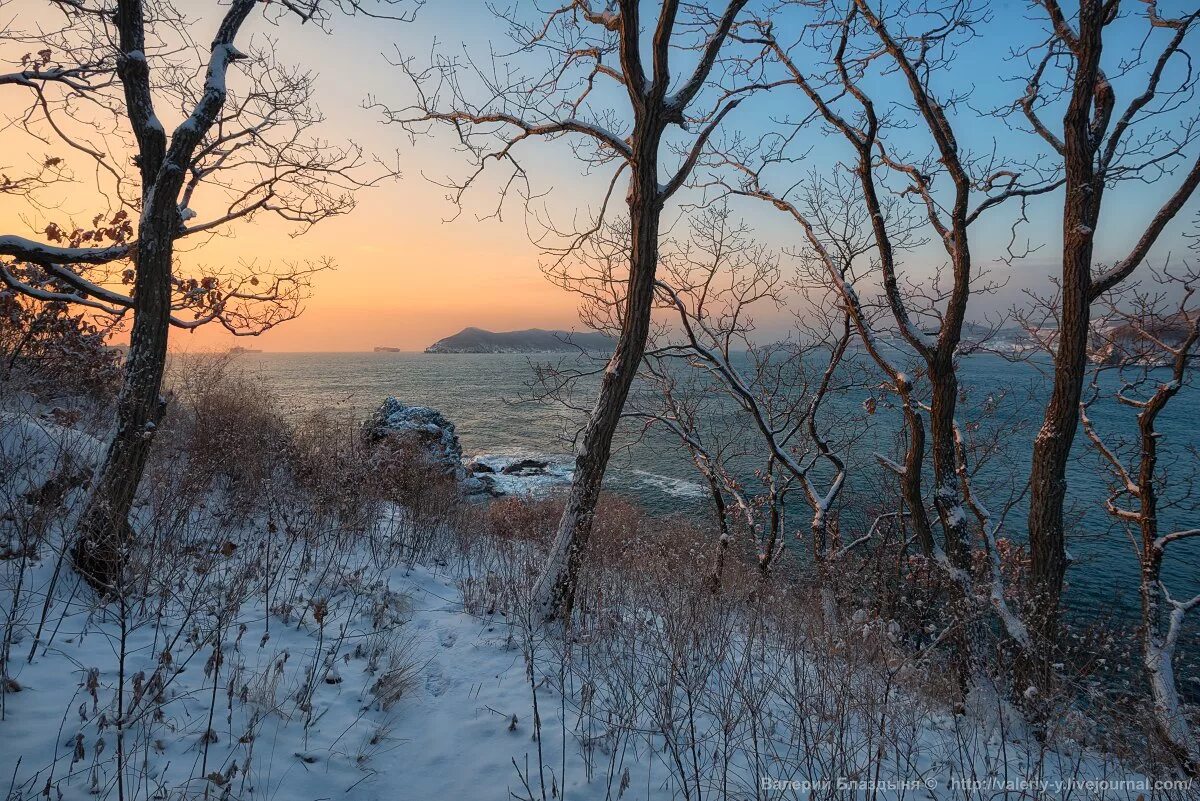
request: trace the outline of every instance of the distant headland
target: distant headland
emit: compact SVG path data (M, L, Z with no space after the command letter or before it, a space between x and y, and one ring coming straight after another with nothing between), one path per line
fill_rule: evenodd
M593 332L573 332L554 330L533 329L504 332L493 332L474 327L468 327L453 335L442 339L425 349L425 353L537 353L591 351L612 351L615 342L604 334Z

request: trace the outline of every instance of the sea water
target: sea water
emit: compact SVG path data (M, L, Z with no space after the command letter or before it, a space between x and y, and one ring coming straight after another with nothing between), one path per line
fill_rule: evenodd
M235 365L258 377L297 414L321 409L362 419L389 394L408 404L433 406L455 423L465 456L535 458L549 462L548 474L529 481L531 491L569 481L576 435L580 432L595 385L584 382L572 411L559 404L533 401L534 364L560 358L554 355L389 353L246 353L237 355ZM978 491L994 516L1008 509L1001 535L1023 542L1030 445L1040 422L1049 385L1048 365L981 355L962 361L961 380L964 390L960 420L981 419L1001 447L979 462ZM1110 482L1081 432L1076 441L1068 499L1069 550L1074 561L1069 574L1068 605L1082 615L1135 615L1137 606L1137 569L1133 543L1103 510ZM706 489L679 442L668 432L630 419L616 439L605 488L631 496L654 513L710 514ZM895 455L901 416L883 390L862 389L831 399L820 417L852 458L845 500L858 499L842 512L842 531L852 532L869 522L872 498L886 506L889 483L874 454ZM1198 468L1200 388L1186 387L1161 417L1164 474L1187 481ZM1171 547L1162 573L1174 597L1200 595L1200 537ZM1089 413L1097 427L1115 442L1134 433L1132 410L1106 399ZM1162 531L1200 525L1195 499L1160 511ZM753 433L736 429L738 415L712 407L733 422L723 435L754 450ZM798 504L787 527L803 538L807 523ZM753 487L753 460L744 461L749 487Z

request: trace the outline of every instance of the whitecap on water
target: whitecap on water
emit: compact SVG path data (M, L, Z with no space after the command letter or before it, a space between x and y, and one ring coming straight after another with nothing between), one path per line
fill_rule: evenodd
M638 483L652 488L674 497L687 498L699 498L705 496L706 491L703 486L696 482L685 479L672 477L636 469L631 472L638 478Z
M468 464L485 466L477 475L491 483L496 490L507 495L525 495L542 496L554 489L570 484L574 473L572 459L567 455L538 453L529 451L513 451L502 453L479 453L468 460ZM706 497L706 489L698 482L637 469L626 471L610 469L611 477L619 484L653 491L669 497L694 499ZM537 464L515 472L506 472L523 462Z
M477 475L486 478L496 490L507 495L525 495L542 496L555 488L569 484L573 476L573 466L569 457L521 451L500 454L492 453L477 454L468 462L490 468ZM532 468L511 474L503 472L524 461L535 462L545 467Z

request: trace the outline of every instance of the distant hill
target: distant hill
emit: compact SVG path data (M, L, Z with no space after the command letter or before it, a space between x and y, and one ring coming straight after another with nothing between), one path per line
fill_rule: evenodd
M611 351L614 346L613 340L604 334L592 332L581 333L538 329L504 332L493 332L469 326L456 334L442 339L425 349L425 353L535 353L587 351Z

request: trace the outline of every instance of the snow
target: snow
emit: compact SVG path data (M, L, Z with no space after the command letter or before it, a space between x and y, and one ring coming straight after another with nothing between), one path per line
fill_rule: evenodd
M17 466L4 475L5 488L8 495L19 496L40 486L51 473L69 460L84 463L94 461L104 449L104 443L92 436L54 421L43 409L38 414L8 409L0 410L0 467Z
M679 738L698 730L701 740L688 757L704 774L690 796L741 798L769 785L768 798L807 798L812 786L869 789L860 782L883 782L881 798L958 799L967 780L993 790L1011 782L1044 782L1050 797L1062 797L1066 781L1145 781L1066 741L1049 753L1010 722L994 723L994 699L976 698L977 711L958 716L895 685L889 668L886 683L892 718L877 718L876 680L802 644L752 640L739 625L715 636L679 631L673 596L617 596L595 614L612 624L584 630L574 642L525 627L519 582L529 574L518 552L483 543L469 549L428 554L414 562L395 557L413 524L404 508L388 507L374 528L345 538L328 533L312 541L265 536L264 520L250 519L220 530L214 501L211 525L227 542L123 615L117 604L98 606L54 557L62 542L38 559L0 561L0 609L14 625L8 672L20 691L6 693L0 725L0 775L13 782L12 798L37 798L49 784L54 799L117 798L117 742L124 741L126 797L395 800L538 798L544 798L664 800L678 798ZM21 492L39 486L54 468L53 454L68 451L87 461L99 457L100 441L58 423L18 412L1 418L0 459L25 466L9 477ZM867 643L895 636L897 625L857 610L852 637ZM766 710L753 732L759 752L750 752L743 692ZM848 695L870 710L870 721L858 720ZM1136 798L1124 789L1088 797ZM15 603L18 586L34 601ZM49 626L38 627L45 598ZM739 717L722 720L728 702Z
M0 236L0 255L10 255L22 259L36 261L47 259L58 262L75 263L101 263L119 258L129 250L125 245L100 248L81 248L61 247L39 242L15 235Z
M407 655L416 666L412 687L387 708L372 691L381 676L359 645L372 638L371 606L343 602L343 614L325 619L323 629L311 619L281 618L260 605L245 606L221 639L222 663L218 668L207 648L166 674L164 719L136 756L148 786L208 788L215 794L231 786L235 797L297 799L343 798L418 801L440 798L506 798L523 790L517 771L535 773L538 745L533 738L530 686L519 635L504 617L465 614L461 592L449 572L420 566L394 569L361 591L373 599L392 598L396 627L412 643ZM5 742L21 744L0 754L0 774L14 777L23 797L33 795L52 777L64 798L113 797L114 766L103 758L115 737L109 704L116 678L113 650L119 628L110 617L78 605L28 666L19 657L14 675L22 690L9 696L3 729ZM602 774L588 781L585 754L604 763L571 736L578 697L563 698L555 693L556 660L548 647L536 662L542 732L568 732L565 741L542 735L554 777L570 798L605 798L608 788ZM935 798L956 798L951 774L938 772L936 755L944 755L957 734L951 717L931 717L919 734L928 750L909 778L883 778L888 782L917 781ZM631 748L617 776L618 783L638 777L627 798L671 799L666 751ZM150 625L133 632L127 675L154 676L166 632ZM772 769L757 782L854 782L855 777L795 773L798 768L772 760ZM975 781L1014 781L1032 766L1019 762L1024 744L1012 744L1014 778L986 772ZM661 625L654 615L641 620L652 628ZM30 643L21 639L16 650L22 656ZM218 700L210 727L211 697Z
M223 43L213 47L208 73L205 84L206 92L215 93L223 97L226 93L226 75L229 64L235 60L246 58L245 54L241 53L235 46L229 43Z
M341 645L324 648L314 622L273 619L262 606L242 609L242 628L229 630L223 640L224 671L252 678L245 691L219 681L220 703L210 737L207 700L213 691L212 659L201 652L169 678L164 730L139 757L150 783L176 787L192 774L223 778L193 781L198 792L208 781L215 793L226 781L248 797L299 799L339 797L413 799L480 797L481 776L505 786L512 781L511 755L528 751L528 687L519 653L508 643L507 628L465 615L452 581L422 568L395 571L384 580L408 608L403 628L413 633L418 674L413 691L387 710L371 691L378 678L355 648L369 637L370 625L358 615L325 621L325 628L347 626ZM0 756L0 770L27 791L41 789L54 767L67 798L86 798L93 781L108 794L115 780L111 766L89 767L99 743L115 737L105 717L106 692L114 682L112 649L116 626L110 621L91 622L89 609L66 615L53 640L28 666L20 658L15 677L22 689L9 697L4 741L22 745ZM135 633L128 647L135 656L126 673L152 676L160 660L162 632L149 626ZM290 699L312 687L310 723ZM98 665L99 702L97 706L87 687L89 671ZM77 765L68 746L82 735L86 754ZM472 770L453 769L469 743ZM310 666L329 663L319 682L309 681ZM517 732L507 731L512 713L518 716ZM255 742L243 742L252 731Z

